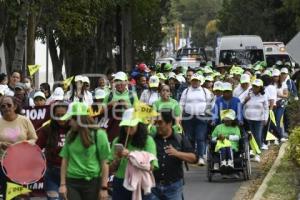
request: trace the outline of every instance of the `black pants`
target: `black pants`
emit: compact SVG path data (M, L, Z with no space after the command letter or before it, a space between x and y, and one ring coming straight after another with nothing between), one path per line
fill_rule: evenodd
M75 179L67 178L67 196L69 200L97 200L100 189L100 178L95 178L89 181L82 179Z
M3 199L6 199L6 186L8 179L5 174L4 174L2 170L2 166L0 162L0 194L4 195L3 196Z

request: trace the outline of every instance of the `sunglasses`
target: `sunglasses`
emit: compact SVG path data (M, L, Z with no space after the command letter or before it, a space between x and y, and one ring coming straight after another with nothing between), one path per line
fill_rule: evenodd
M2 109L8 108L12 108L14 106L11 104L2 104L0 107Z

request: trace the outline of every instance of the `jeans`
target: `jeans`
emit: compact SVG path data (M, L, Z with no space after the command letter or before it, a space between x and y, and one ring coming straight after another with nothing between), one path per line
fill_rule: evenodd
M59 196L60 177L60 167L48 166L46 171L44 179L45 181L45 191L47 194L47 199L50 200L62 200L63 198ZM52 195L49 193L56 193L56 195Z
M148 200L182 200L183 198L183 180L181 180L168 185L164 185L156 184L156 188L152 188L152 193L148 195L143 199Z
M132 192L128 190L123 187L123 183L124 179L119 179L121 178L114 177L113 181L113 185L112 200L131 200L132 196Z
M276 123L277 131L279 134L279 138L280 140L283 136L283 130L282 128L284 127L281 127L281 119L283 116L284 115L285 107L277 106L278 107L274 108L274 111Z
M201 119L201 116L193 116L186 114L185 113L185 117L188 118L184 120L184 126L185 132L187 136L193 145L197 147L197 153L200 158L203 158L206 148L206 142L207 136L208 124L207 120Z
M248 122L249 127L257 143L259 148L261 148L262 142L262 133L264 125L263 126L263 121L257 121L251 120L247 120Z
M95 178L91 180L88 181L83 179L79 179L67 178L67 196L69 200L97 200L100 189L100 178Z
M224 147L226 148L221 148L219 152L220 152L220 157L221 161L225 161L224 160L226 161L234 159L232 157L232 151L230 147Z

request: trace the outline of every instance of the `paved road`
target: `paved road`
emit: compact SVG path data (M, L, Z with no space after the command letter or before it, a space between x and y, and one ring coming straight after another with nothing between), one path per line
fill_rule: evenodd
M185 183L184 194L185 200L231 200L241 185L243 180L241 179L224 180L219 175L215 175L212 183L208 182L206 175L206 167L195 167L191 166L189 171L185 172Z

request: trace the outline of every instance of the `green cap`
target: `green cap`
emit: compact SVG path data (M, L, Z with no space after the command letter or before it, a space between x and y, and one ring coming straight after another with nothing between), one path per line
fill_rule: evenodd
M165 63L164 70L165 71L172 71L173 69L173 68L172 64L168 63L166 65Z
M68 110L66 114L60 118L60 119L64 121L69 119L74 116L88 116L89 114L88 110L88 106L84 103L80 102L74 102L69 105Z
M130 109L125 110L123 114L122 119L119 125L120 126L128 126L132 127L137 126L138 123L142 122L142 119L141 119L137 117L136 116L134 108L130 108Z

